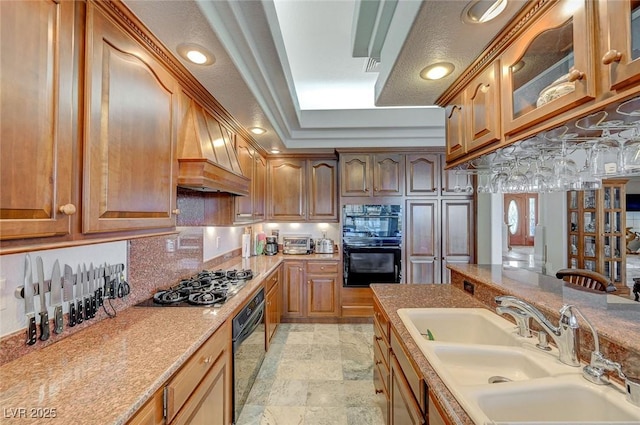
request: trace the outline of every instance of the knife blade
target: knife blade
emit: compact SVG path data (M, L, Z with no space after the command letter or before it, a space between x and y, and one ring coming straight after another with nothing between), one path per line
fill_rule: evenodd
M90 301L88 284L89 280L87 269L85 264L83 264L82 273L82 281L83 305L83 316L85 321L91 318L90 313Z
M63 291L63 295L64 301L69 302L68 307L69 313L68 322L68 326L72 327L76 324L75 301L73 294L74 279L73 275L73 271L71 266L65 264L64 270Z
M44 341L48 339L50 335L48 313L45 294L46 293L44 281L44 270L42 258L39 255L36 259L36 263L38 283L39 290L40 306L40 340Z
M54 308L54 332L59 335L63 330L63 318L62 303L63 305L62 289L61 272L59 262L60 261L56 260L53 267L51 282L51 294L50 301Z
M31 259L28 253L25 257L25 270L23 282L24 288L25 311L27 319L27 328L26 335L27 333L26 345L32 345L36 343L36 332L35 309L34 299L35 295L33 284Z
M80 264L77 267L76 290L77 289L75 298L77 298L76 305L76 323L79 324L83 322L84 315L83 296L83 275L81 271Z

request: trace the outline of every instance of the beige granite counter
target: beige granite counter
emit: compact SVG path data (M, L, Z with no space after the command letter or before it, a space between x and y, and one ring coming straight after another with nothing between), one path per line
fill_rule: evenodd
M257 276L220 308L189 307L183 308L131 307L118 313L115 318L103 320L49 346L23 356L0 367L0 403L2 424L54 423L61 424L124 424L164 383L263 283L264 278L282 262L282 256L260 256L242 260L238 259L228 261L219 266L225 269L237 269L250 267ZM48 409L55 409L55 419L31 419L31 413L44 413ZM11 417L24 411L27 417Z

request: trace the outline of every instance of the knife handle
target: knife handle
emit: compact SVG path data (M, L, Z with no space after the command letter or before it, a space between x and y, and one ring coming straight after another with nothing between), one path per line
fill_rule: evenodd
M32 316L28 316L27 337L26 344L28 345L32 345L36 343L36 324L35 317L33 314Z
M71 301L69 304L69 317L68 326L73 328L76 324L77 317L76 316L76 306L75 302Z
M62 305L59 305L54 308L54 332L57 334L61 334L63 331L63 316Z
M101 287L100 286L97 290L97 295L98 307L102 306L104 304L103 295L103 288Z
M40 313L40 327L41 331L40 336L40 340L44 341L48 339L50 336L50 334L48 312L44 312Z
M98 295L97 291L91 296L92 300L92 319L97 314L98 308Z
M84 315L84 311L83 300L81 299L80 298L77 302L77 310L76 323L79 324L83 322Z
M84 300L84 311L83 315L85 320L89 320L91 317L91 302L90 297L85 297Z

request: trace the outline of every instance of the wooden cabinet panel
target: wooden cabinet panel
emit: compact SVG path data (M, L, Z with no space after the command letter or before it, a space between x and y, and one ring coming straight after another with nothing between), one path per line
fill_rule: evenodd
M406 196L423 196L438 195L440 168L440 155L436 154L415 154L406 156Z
M256 154L254 160L255 166L254 179L252 180L253 194L253 214L254 220L259 221L264 220L265 216L266 192L267 172L267 163L266 159L257 153Z
M283 305L282 316L287 318L292 317L304 317L304 283L305 271L303 262L285 262L283 266L284 275L283 280L284 285L282 289Z
M340 154L341 172L341 196L371 196L370 180L371 178L371 157L367 154Z
M339 315L339 310L337 302L338 298L337 294L339 287L336 275L321 275L307 274L307 315L310 317L335 316Z
M397 360L396 356L392 353L391 358L390 381L390 404L389 421L390 425L421 425L426 423L425 418L414 398L408 383Z
M440 210L439 206L441 201L437 200L408 200L406 208L406 224L407 228L405 245L407 262L406 269L406 283L435 283L440 281L440 274L439 269L436 265L441 254L440 249L441 238L440 231Z
M445 263L469 264L474 257L475 237L475 213L473 200L469 199L465 200L460 200L443 200L442 209L442 237L443 283L449 283L448 270Z
M164 414L163 410L164 406L163 399L163 391L158 391L143 407L139 409L131 419L127 423L127 425L159 425L164 424Z
M374 196L402 196L404 193L404 155L398 154L375 154L373 157L373 182Z
M176 137L177 83L155 58L130 36L117 26L93 3L87 3L87 33L86 130L84 157L83 229L84 233L149 228L173 227L176 223L172 211L176 195L175 173L177 164L175 159Z
M609 90L621 90L640 81L640 56L637 35L640 30L640 19L637 15L640 11L640 6L636 0L606 0L605 24L609 35L608 51L603 53L602 64L609 67Z
M333 160L316 160L309 162L308 167L309 174L307 179L309 187L308 210L308 221L334 222L338 220L338 207L337 184L338 179L337 172L337 161Z
M281 267L279 266L277 270L271 273L271 275L265 280L266 302L266 318L265 322L266 334L266 347L268 348L277 327L280 322L281 302L282 297L281 288Z
M255 179L255 163L254 156L255 152L252 146L241 137L236 137L236 151L240 167L243 175L252 181L252 183L249 187L250 192L248 196L236 196L234 200L235 204L235 222L250 222L253 220L254 204L254 192L253 183Z
M446 107L445 111L446 149L446 159L448 162L458 158L466 154L466 150L465 133L466 129L464 115L466 108L463 111L464 92L454 98L451 104Z
M78 89L74 74L74 63L78 60L74 55L74 7L81 7L73 2L45 1L0 2L0 27L2 42L0 105L2 116L0 124L0 179L2 186L0 193L0 239L10 239L65 235L71 233L70 216L60 212L59 207L72 203L74 144L77 140L73 114L77 105L73 94Z
M472 81L467 89L467 100L468 132L466 148L467 152L480 148L499 141L501 137L500 118L500 73L499 60L496 60L493 64L489 65L481 74Z
M268 198L269 202L267 219L286 221L304 221L306 218L306 201L307 197L306 176L306 164L305 160L287 158L270 160L268 164L268 169L269 191Z

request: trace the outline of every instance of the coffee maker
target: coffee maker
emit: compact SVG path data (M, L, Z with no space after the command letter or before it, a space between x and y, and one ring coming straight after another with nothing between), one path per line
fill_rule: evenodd
M276 255L278 252L278 248L277 237L273 236L267 236L266 238L265 253L267 255Z

